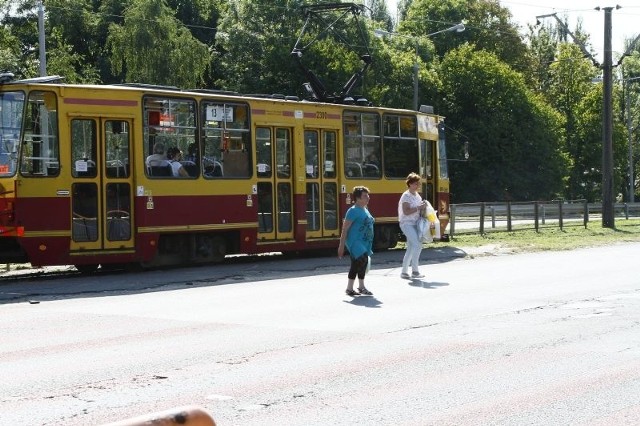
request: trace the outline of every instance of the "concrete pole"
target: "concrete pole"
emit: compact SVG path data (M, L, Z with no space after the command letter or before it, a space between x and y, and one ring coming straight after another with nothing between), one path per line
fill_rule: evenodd
M418 106L419 76L418 52L418 41L416 38L415 62L413 68L413 85L414 83L413 92L413 110L416 111L418 110Z
M44 17L44 10L42 0L38 0L38 19L39 41L39 50L40 72L40 76L47 76L46 65L46 55L45 40Z
M631 111L630 102L630 79L628 79L624 81L626 82L625 101L627 131L628 133L628 163L629 185L629 189L628 200L630 203L634 203L635 193L634 171L633 156L632 131Z
M611 16L613 7L605 7L604 36L604 59L602 67L603 69L603 141L602 172L602 226L606 228L615 228L613 189L613 137L612 133L613 125L612 98L612 43L611 39L612 31L612 25Z

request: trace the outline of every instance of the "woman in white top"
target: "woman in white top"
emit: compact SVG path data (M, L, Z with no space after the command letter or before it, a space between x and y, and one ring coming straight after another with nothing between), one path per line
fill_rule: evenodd
M189 177L189 175L183 166L181 162L182 158L182 153L179 148L175 147L171 147L168 151L167 156L172 169L173 177Z
M420 185L421 179L419 175L412 172L406 177L406 184L408 188L402 195L398 204L398 210L399 224L402 231L406 237L406 251L403 260L401 278L423 278L424 276L419 269L419 259L422 249L422 243L419 236L418 225L418 220L426 208L427 202L423 200L418 192ZM409 275L409 266L413 270Z

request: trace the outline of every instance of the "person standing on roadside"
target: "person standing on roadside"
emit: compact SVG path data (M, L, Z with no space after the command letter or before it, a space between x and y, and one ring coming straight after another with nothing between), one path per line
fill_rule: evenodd
M372 248L374 229L374 219L367 207L370 197L368 188L363 186L355 186L352 193L355 204L347 210L342 229L338 250L338 257L343 258L346 247L349 252L351 263L350 269L348 273L348 280L346 292L347 296L366 295L373 295L365 286L364 280L369 262L369 256L373 255ZM354 283L357 275L359 281L358 292L354 291Z
M407 189L401 196L398 205L398 215L400 228L406 237L406 251L403 259L401 277L406 279L417 278L423 278L424 276L419 269L419 259L422 249L422 244L418 228L418 220L426 208L427 202L423 200L418 192L421 180L420 176L413 172L407 176L406 181ZM409 266L412 270L411 275L409 273Z

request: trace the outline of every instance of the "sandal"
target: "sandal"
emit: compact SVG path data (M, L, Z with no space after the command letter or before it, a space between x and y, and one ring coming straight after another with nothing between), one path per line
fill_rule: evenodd
M367 289L365 288L358 288L358 291L360 295L366 295L370 296L374 294Z
M349 290L347 289L345 293L349 296L354 297L358 295L360 294L358 293L357 292L353 290Z

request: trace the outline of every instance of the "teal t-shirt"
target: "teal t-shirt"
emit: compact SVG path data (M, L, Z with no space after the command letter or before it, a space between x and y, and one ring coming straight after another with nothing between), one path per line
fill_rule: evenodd
M354 204L347 212L344 219L352 222L351 226L348 231L346 238L345 245L352 257L357 259L364 254L373 255L372 247L374 232L374 218L366 208L361 208Z

